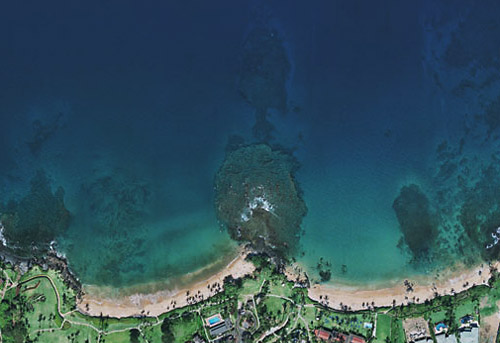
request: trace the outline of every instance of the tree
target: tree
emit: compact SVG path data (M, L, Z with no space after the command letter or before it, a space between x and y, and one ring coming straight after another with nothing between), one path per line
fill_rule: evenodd
M140 332L139 330L134 328L130 330L130 342L133 343L139 343Z
M169 343L173 342L175 338L173 334L172 329L171 321L167 318L165 318L161 326L162 338L161 336L162 343Z

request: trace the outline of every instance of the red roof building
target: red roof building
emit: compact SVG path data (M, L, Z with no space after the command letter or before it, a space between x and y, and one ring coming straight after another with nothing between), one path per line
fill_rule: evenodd
M345 334L335 331L333 331L332 334L332 341L340 343L346 343L348 338Z
M327 341L330 339L330 332L323 330L319 329L313 330L316 337L322 340Z
M361 337L355 335L351 335L351 338L349 343L366 343L364 339Z

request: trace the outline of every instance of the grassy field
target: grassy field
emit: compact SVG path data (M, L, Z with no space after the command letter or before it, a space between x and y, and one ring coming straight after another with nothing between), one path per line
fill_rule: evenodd
M375 342L378 343L385 343L388 338L390 341L391 334L391 330L392 318L388 315L384 314L380 314L377 316L376 327L376 335Z

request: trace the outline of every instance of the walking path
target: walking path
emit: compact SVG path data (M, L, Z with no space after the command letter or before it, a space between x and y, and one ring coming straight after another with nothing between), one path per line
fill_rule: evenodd
M2 301L5 295L6 291L37 279L47 279L55 293L57 304L57 311L62 320L60 327L54 328L48 328L35 330L35 332L43 332L63 329L65 323L77 326L84 326L93 329L98 334L97 343L99 343L103 335L124 332L134 329L138 330L142 333L143 324L142 323L134 327L129 327L121 329L117 329L108 331L98 328L91 324L72 320L66 317L75 312L75 310L71 310L65 313L62 312L61 305L61 296L54 281L49 275L41 274L35 275L27 279L20 282L17 281L13 282L4 270L4 274L6 278L5 287L0 292L0 302ZM151 326L161 325L161 323L157 317L157 322ZM0 343L3 341L0 331ZM149 343L147 339L144 340Z

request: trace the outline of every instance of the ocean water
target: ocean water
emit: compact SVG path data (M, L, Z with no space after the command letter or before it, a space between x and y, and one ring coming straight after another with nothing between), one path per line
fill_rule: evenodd
M44 171L54 192L60 185L64 190L64 204L72 215L67 231L56 235L57 249L66 255L74 272L87 284L125 288L156 281L164 283L233 256L237 245L217 220L214 199L214 176L223 162L229 137L239 134L248 144L257 140L252 133L259 102L241 95L270 96L259 103L284 103L271 92L242 90L237 81L243 72L267 67L243 65L246 38L261 26L280 37L270 46L285 51L290 69L284 84L287 108L269 108L267 118L274 129L268 143L291 149L302 166L295 176L308 210L303 220L300 250L295 258L318 280L318 263L332 274L330 282L368 283L381 282L434 271L458 261L469 264L498 257L497 246L487 249L500 222L495 195L500 189L498 166L500 115L500 61L495 47L500 33L500 9L494 1L450 2L445 0L417 2L315 1L311 3L278 1L154 2L140 5L129 1L87 2L83 4L25 2L0 5L0 160L0 202L23 198L30 190L30 181L39 169ZM409 198L399 218L393 205L405 186L416 185L428 204ZM420 251L412 251L402 224L408 232L428 225L433 233ZM264 50L257 53L272 56L274 50Z

